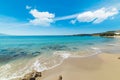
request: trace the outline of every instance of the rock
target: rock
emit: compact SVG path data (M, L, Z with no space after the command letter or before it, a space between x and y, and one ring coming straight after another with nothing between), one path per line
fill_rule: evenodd
M79 48L73 47L74 50L77 50Z
M67 48L67 46L63 45L48 45L50 46L45 46L40 49L52 50L63 50Z
M42 47L41 49L46 50L46 47Z
M19 79L22 80L28 80L26 79Z
M58 80L62 80L62 76L60 75Z
M37 80L34 78L30 78L30 80Z
M38 51L35 52L33 52L32 54L33 56L37 56L42 53Z
M19 57L24 57L28 54L25 52L21 52L16 54L15 54L11 57L16 57L14 58Z
M35 78L36 77L42 77L42 73L40 72L36 72Z
M8 51L7 49L2 49L1 52Z
M31 72L31 73L26 74L23 78L22 80L31 80L29 79L33 80L32 79L30 79L35 77L34 74L35 76L35 72Z
M3 55L9 54L9 50L5 49L1 49L0 52L0 54L5 54Z
M120 57L117 58L120 59Z
M86 43L89 45L94 45L94 43Z
M42 78L38 77L34 80L40 80Z
M24 76L22 80L30 80L31 76L32 75L28 74Z
M24 78L20 80L37 80L35 79L40 80L41 75L42 77L41 72L32 71L32 72L27 74L23 77Z

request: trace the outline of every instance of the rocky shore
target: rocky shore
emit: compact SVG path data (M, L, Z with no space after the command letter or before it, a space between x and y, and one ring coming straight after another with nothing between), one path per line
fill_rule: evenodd
M21 80L41 80L42 74L41 72L34 71L32 72L27 74L22 78L18 79Z

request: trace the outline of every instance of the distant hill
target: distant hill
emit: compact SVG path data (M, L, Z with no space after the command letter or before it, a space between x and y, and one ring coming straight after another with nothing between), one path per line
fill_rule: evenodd
M5 34L0 33L0 36L7 36L9 35Z
M76 35L71 35L74 36L93 36L90 34L74 34Z
M115 36L120 36L120 31L118 30L114 31L109 31L100 33L90 34L93 36L107 36L105 37L110 36L108 37L112 36L110 37Z
M87 34L77 34L71 36L107 36L105 37L110 36L120 36L120 30L115 30L117 31L108 31L99 33Z

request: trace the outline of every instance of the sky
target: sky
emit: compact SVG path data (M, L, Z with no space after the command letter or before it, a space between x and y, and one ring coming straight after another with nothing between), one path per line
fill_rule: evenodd
M0 33L14 35L63 35L80 34L95 33L107 31L116 30L120 30L120 0L0 0Z

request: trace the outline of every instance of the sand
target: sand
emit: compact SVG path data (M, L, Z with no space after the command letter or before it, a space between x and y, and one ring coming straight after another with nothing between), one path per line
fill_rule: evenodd
M120 54L100 54L95 56L84 58L69 58L64 61L61 65L53 69L42 72L42 77L37 80L59 80L59 76L61 75L62 76L62 80L120 80L120 59L118 59L120 56Z

